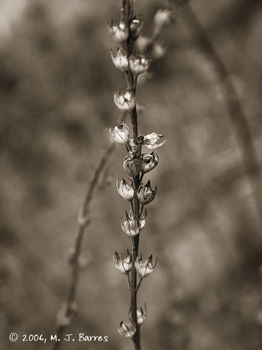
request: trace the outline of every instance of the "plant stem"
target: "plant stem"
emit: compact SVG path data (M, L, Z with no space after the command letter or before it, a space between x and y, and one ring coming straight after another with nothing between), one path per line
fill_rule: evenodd
M248 177L253 191L253 195L258 215L260 229L262 229L262 190L260 177L261 169L248 123L248 119L242 106L235 88L230 77L230 75L222 59L210 40L207 33L198 20L188 0L184 1L184 15L186 20L197 38L199 45L203 53L213 68L218 78L222 92L229 115L231 124L234 131L236 140L238 143L241 151L243 164L246 174Z
M139 235L135 236L137 237L132 238L132 259L131 280L131 303L130 307L131 311L131 315L132 321L136 329L136 333L134 334L133 339L134 345L136 350L140 350L141 349L140 342L140 331L139 327L137 323L137 274L135 266L135 261L137 257L138 253L139 243Z
M139 235L132 238L132 266L130 274L130 286L131 294L130 307L131 319L136 331L132 339L134 344L135 350L141 350L140 339L140 331L139 326L137 323L137 270L136 272L135 262L138 255L139 247ZM133 0L122 1L122 11L121 9L122 16L125 20L126 25L129 30L129 36L126 42L126 50L128 59L132 55L133 51L134 43L133 39L130 33L130 22L133 17ZM137 192L140 185L139 175L132 177L135 189L135 193L133 201L132 206L134 217L139 226L139 201L137 196ZM130 111L130 118L132 125L133 139L135 144L139 143L138 142L138 128L137 111L136 106ZM127 70L126 75L128 87L132 92L135 98L136 96L136 90L137 80L136 78L130 69ZM142 152L138 152L139 154Z
M80 268L79 264L79 260L81 253L83 240L86 228L90 222L89 216L90 206L94 193L97 188L99 178L105 167L110 156L115 148L115 144L110 144L104 151L99 161L92 179L89 185L80 214L78 221L78 225L77 232L74 244L73 254L70 260L71 266L72 266L71 281L69 288L68 295L65 303L62 307L59 313L63 314L64 318L68 320L68 322L64 324L62 323L58 324L56 331L57 338L62 340L63 334L70 324L75 313L76 295L79 278ZM53 350L59 350L61 347L61 340L54 343Z

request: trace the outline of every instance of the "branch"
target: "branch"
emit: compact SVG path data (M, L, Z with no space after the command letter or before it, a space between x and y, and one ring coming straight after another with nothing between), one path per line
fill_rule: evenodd
M260 171L260 167L252 137L249 127L247 117L242 106L234 85L231 80L230 75L224 63L210 39L204 28L198 20L191 6L189 0L181 1L175 0L175 3L184 3L184 9L183 13L186 21L194 34L201 50L203 54L213 68L216 75L220 83L220 86L229 115L231 124L242 154L243 165L246 173L249 177L249 180L253 190L255 202L259 216L260 224L262 228L262 199L261 186L259 183Z
M57 338L62 340L63 335L65 331L71 323L73 318L76 313L76 294L78 285L79 275L80 271L79 260L81 253L83 240L86 229L90 222L89 213L90 215L90 205L92 201L95 192L98 186L98 181L107 163L109 158L113 152L115 148L115 144L110 144L104 151L96 167L95 172L87 190L83 205L80 211L80 214L78 220L78 225L77 232L74 244L74 248L73 253L70 259L71 268L72 268L71 282L70 284L67 298L65 302L58 313L57 318L57 328L56 330ZM55 350L59 350L61 345L61 341L56 341L53 348Z

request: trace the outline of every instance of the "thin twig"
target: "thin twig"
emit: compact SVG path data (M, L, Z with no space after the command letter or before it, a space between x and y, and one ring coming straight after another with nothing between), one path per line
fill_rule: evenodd
M80 270L79 263L79 259L81 254L82 244L86 228L90 222L89 214L90 210L90 205L92 201L95 192L98 186L98 181L107 163L110 156L115 148L115 144L110 144L104 151L100 159L96 168L92 179L89 185L80 214L78 220L78 224L76 237L74 243L74 248L73 253L70 260L72 270L71 281L69 288L68 295L66 300L61 309L58 313L57 328L56 332L57 338L61 340L54 343L53 350L59 350L61 345L62 338L65 331L71 323L72 319L76 312L76 295L78 284Z
M184 4L184 17L192 31L196 39L201 50L211 66L212 66L217 77L220 83L220 86L229 115L231 124L241 151L244 169L250 181L253 190L253 194L258 212L261 228L262 226L262 200L261 185L259 184L260 170L260 166L259 162L248 123L248 119L245 113L233 83L230 77L230 74L215 47L212 43L205 29L203 28L190 4L189 0L185 1L176 1Z

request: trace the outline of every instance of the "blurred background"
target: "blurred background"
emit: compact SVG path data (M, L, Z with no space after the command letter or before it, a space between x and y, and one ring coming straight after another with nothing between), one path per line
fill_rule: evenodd
M192 0L192 9L227 68L243 108L246 123L239 125L233 122L222 94L223 88L213 64L207 56L183 6L177 12L175 25L166 29L159 40L166 48L166 55L154 62L150 68L151 79L139 89L138 102L146 107L139 117L140 129L143 133L162 132L169 142L159 151L160 161L158 168L151 174L152 184L158 186L157 198L148 209L148 221L141 238L141 251L145 257L152 253L160 261L155 272L143 282L139 296L139 304L147 303L148 315L142 330L143 349L209 350L261 350L262 304L262 276L260 270L262 260L261 177L258 171L248 174L246 146L252 144L258 166L261 158L262 130L261 114L262 66L262 2L257 0L224 0L216 1ZM74 0L0 0L0 7L0 215L0 335L0 349L51 349L51 344L9 343L9 332L54 334L56 314L66 296L70 280L68 257L75 236L78 213L99 158L108 142L107 129L115 124L120 116L113 103L113 92L126 85L121 73L113 67L109 52L115 45L107 31L107 21L118 16L120 1ZM111 256L115 249L124 252L130 243L118 224L126 203L118 195L115 188L116 179L123 176L122 161L126 152L119 146L112 156L101 179L92 206L92 221L86 232L82 255L88 266L82 270L78 291L79 312L68 332L109 336L109 343L65 344L62 349L132 349L131 342L119 336L117 328L121 320L127 321L129 297L125 278L114 267ZM163 2L142 0L136 2L145 19L144 35L150 37L152 18Z

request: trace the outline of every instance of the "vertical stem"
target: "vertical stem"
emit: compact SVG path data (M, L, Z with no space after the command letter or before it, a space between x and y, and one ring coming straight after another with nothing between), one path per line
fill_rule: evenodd
M136 350L140 350L141 349L140 344L140 331L139 327L137 323L137 275L135 265L135 261L137 257L138 253L139 243L139 235L135 236L137 237L132 238L132 259L131 280L131 306L130 304L132 322L133 322L136 328L136 332L134 336L133 335L133 340L135 347Z
M137 323L137 273L135 265L135 262L138 255L139 247L139 235L132 238L132 263L130 285L131 292L130 309L131 316L132 322L136 330L132 340L134 344L135 350L141 350L140 339L140 331L139 326ZM125 17L126 19L126 24L129 29L129 36L126 43L127 57L131 56L133 52L134 42L132 37L130 34L130 23L133 17L133 0L127 0L126 10L127 12ZM133 211L134 217L139 225L139 201L137 197L137 192L140 185L139 175L132 178L135 188L135 195L133 201ZM130 117L132 125L133 137L134 142L137 144L138 132L138 128L137 111L135 106L130 112ZM136 85L137 81L130 68L126 73L128 87L136 98Z

